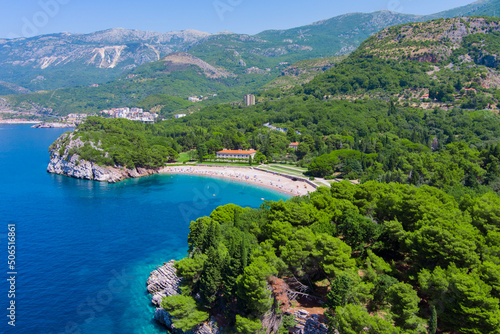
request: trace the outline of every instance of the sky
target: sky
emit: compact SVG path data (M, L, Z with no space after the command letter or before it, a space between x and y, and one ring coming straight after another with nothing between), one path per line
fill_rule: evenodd
M403 13L420 14L429 14L469 4L475 1L467 0L360 0L353 1L337 0L200 0L39 0L0 0L0 38L31 37L37 35L61 32L80 33L88 33L118 27L129 29L164 32L192 29L213 33L224 31L249 34L255 34L268 29L286 29L304 25L350 12L371 12L379 10L391 10Z

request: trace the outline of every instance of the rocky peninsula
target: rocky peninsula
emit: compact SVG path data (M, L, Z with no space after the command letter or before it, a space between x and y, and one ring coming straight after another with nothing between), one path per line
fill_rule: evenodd
M91 142L86 143L78 136L76 132L62 134L49 148L50 156L50 161L47 168L47 172L71 177L81 179L90 180L113 183L121 181L125 179L151 175L158 173L158 169L135 168L131 169L118 166L101 166L95 163L81 159L78 155L73 153L77 148L81 148L86 144L90 144L94 149L103 151L98 146Z
M39 122L39 123L31 127L34 128L75 128L77 124L73 123L69 123L55 122Z
M185 332L174 327L172 320L172 316L164 309L160 305L163 297L176 295L180 293L180 285L182 281L182 278L177 276L175 266L174 268L175 261L173 260L153 271L147 281L147 289L149 293L153 295L152 302L156 309L154 316L154 319L159 323L167 327L172 332L175 334L221 334L221 332L214 320L200 324L191 331Z

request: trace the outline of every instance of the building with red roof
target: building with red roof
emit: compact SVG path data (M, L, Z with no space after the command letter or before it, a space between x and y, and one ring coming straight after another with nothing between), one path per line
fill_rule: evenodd
M219 158L228 158L243 159L247 159L251 156L253 159L257 151L252 149L250 150L223 150L216 153L216 157Z

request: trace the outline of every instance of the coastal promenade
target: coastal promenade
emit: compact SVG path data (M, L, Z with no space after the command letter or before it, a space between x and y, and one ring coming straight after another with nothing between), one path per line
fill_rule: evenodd
M263 187L266 187L282 193L286 193L295 196L302 196L315 191L315 188L310 183L298 178L292 178L274 173L264 171L251 167L217 166L193 166L188 165L184 166L176 166L166 167L160 170L160 173L171 174L186 174L191 175L215 177L228 179L237 182L243 182Z

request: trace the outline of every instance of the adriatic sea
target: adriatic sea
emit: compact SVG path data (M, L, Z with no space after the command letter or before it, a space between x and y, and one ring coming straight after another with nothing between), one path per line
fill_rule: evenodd
M187 237L191 220L208 214L218 206L230 203L256 208L262 204L262 200L278 200L289 196L253 186L219 179L181 175L158 175L111 184L80 180L49 174L46 170L49 158L48 146L67 129L33 129L28 125L0 125L0 290L0 333L91 333L167 333L164 329L156 325L152 319L154 311L145 284L150 272L167 261L184 257L187 251ZM8 269L8 225L15 225L15 268ZM11 301L15 301L15 327L9 325L9 308ZM6 281L14 275L14 280Z

